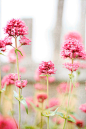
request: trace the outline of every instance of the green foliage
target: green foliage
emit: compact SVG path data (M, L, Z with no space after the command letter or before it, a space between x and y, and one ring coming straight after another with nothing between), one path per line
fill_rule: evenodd
M26 110L27 115L28 113L28 108L27 104L25 100L26 99L22 97L24 96L20 96L20 99L19 96L17 93L17 92L14 91L14 96L19 102L20 100L20 104L21 102L24 106Z
M73 117L69 116L67 118L68 121L75 123L75 119Z
M18 49L16 48L15 50L15 54L17 51L23 56L22 52Z
M1 93L5 91L6 89L6 82L4 88L2 88L1 92L0 90Z

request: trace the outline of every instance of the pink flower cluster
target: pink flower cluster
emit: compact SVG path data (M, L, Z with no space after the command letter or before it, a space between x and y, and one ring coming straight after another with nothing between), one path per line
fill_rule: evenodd
M45 62L43 60L41 64L39 64L39 70L40 74L46 74L44 75L50 74L48 75L55 74L56 70L53 63L51 61Z
M26 68L22 67L20 67L19 70L21 73L25 73L26 72Z
M64 65L64 67L73 72L74 71L76 71L79 67L79 63L72 63L74 64L70 63L66 63L62 65Z
M81 120L76 120L76 126L82 128L84 126L84 122Z
M12 63L16 63L16 57L15 50L13 48L9 50L8 55L8 60ZM23 57L18 51L18 57L19 61L24 58L25 55L22 49L19 49L23 55Z
M4 117L0 115L0 129L18 129L18 126L16 122L13 118L9 117Z
M34 103L34 101L32 97L27 97L26 100L26 102L28 106L28 108L32 107L30 103L30 102Z
M19 19L13 19L9 21L8 22L5 28L4 29L5 33L9 35L7 36L19 37L17 36L22 36L28 34L28 32L27 34L28 29L25 24L24 22Z
M43 103L45 99L46 101L47 97L47 94L43 93L37 95L38 102Z
M64 58L72 58L70 59L75 58L73 59L77 58L82 59L86 59L86 53L85 53L83 44L78 41L79 40L74 39L70 39L72 38L65 40L65 41L62 47L61 56Z
M81 105L80 105L79 109L83 111L85 114L86 112L86 103Z
M35 89L38 90L46 90L47 89L46 85L40 84L38 83L34 85Z
M31 40L24 36L20 37L22 39L19 40L22 46L23 45L30 45L29 42L30 44Z
M65 40L70 39L68 38L79 40L77 41L82 42L82 38L80 34L77 32L70 32L65 36Z
M15 85L19 88L21 89L25 87L26 87L27 83L27 80L20 80L22 81L17 80L16 82L15 80Z
M2 89L6 83L7 86L8 85L15 84L15 81L18 80L18 74L17 74L12 73L8 75L3 77L1 84L2 84Z

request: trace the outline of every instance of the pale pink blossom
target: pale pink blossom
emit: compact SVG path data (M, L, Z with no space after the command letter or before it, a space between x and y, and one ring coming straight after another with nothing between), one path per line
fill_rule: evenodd
M19 36L23 36L27 34L29 33L27 33L28 29L23 21L19 19L13 19L9 21L8 20L6 27L4 29L5 33L9 35L8 36L18 37Z
M32 107L30 103L30 102L34 103L33 97L28 97L27 96L26 101L28 108Z
M39 70L40 74L44 74L46 75L49 74L47 75L55 74L56 70L53 63L51 61L45 62L43 60L41 64L39 64Z
M60 105L60 101L56 98L51 98L49 101L49 108Z
M64 67L73 72L74 71L76 71L79 67L79 63L72 63L74 64L70 63L64 63L64 65L63 63Z
M79 68L84 69L86 69L86 64L84 63L79 63Z
M2 71L5 72L9 72L10 68L10 66L8 65L6 65L2 67Z
M8 54L8 58L9 62L14 63L16 63L16 57L15 50L13 48L9 50ZM23 57L20 53L19 51L18 53L18 60L21 61L25 56L25 54L22 49L19 49L23 55Z
M14 119L10 117L4 117L0 115L0 129L18 129L18 125L15 119Z
M86 103L81 105L80 105L79 109L83 112L86 113Z
M53 120L53 122L57 124L58 125L60 125L62 122L62 120L57 118L58 117L54 117Z
M68 38L79 40L77 41L82 42L82 38L80 34L77 32L69 32L69 33L65 35L65 40L70 39Z
M35 89L38 90L46 90L47 88L47 86L42 84L37 83L37 84L34 85Z
M45 99L46 101L47 97L47 94L43 93L39 94L38 93L37 98L38 102L43 103Z
M50 83L51 83L55 81L55 77L48 77L49 84ZM47 80L46 76L45 79Z
M19 40L22 46L23 45L30 45L29 42L30 44L31 40L24 36L20 37L20 40Z
M26 68L22 67L20 67L19 70L21 73L25 73L26 72Z
M74 39L70 39L72 38L65 40L63 46L62 47L61 56L64 58L72 58L70 59L74 58L75 60L75 58L82 59L86 59L86 52L85 52L83 44L78 41L79 40Z
M17 80L16 82L15 80L15 85L19 88L21 89L25 87L26 87L27 83L27 80L20 80L22 81Z

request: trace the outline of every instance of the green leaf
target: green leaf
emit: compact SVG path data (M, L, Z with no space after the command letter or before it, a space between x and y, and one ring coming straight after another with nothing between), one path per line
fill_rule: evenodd
M18 93L16 91L12 91L14 92L14 97L19 101L20 101Z
M21 99L20 100L20 101L24 106L26 110L27 115L28 113L28 108L27 104L25 100L25 98Z
M6 56L4 54L0 53L0 54Z
M52 116L53 116L57 114L57 111L59 107L54 111L48 111L44 113L42 113L42 116L47 116L45 117Z
M15 54L17 51L23 56L22 52L18 49L16 48L15 50Z
M62 118L65 119L65 114L61 112L60 112L55 113Z
M73 117L69 116L68 116L67 120L72 122L75 123L75 119Z
M6 89L6 82L4 88L2 88L2 90L0 92L4 92Z
M74 75L73 74L69 74L69 78L72 80L74 77Z
M30 100L29 102L34 109L38 111L42 112L42 109L40 108L35 106L35 104L33 104Z

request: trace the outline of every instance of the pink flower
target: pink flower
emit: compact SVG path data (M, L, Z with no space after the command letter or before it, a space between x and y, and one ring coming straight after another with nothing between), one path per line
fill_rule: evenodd
M4 29L5 33L9 35L7 36L19 37L17 36L22 36L27 34L28 29L25 24L24 22L19 19L13 19L9 21L8 22L5 28Z
M6 49L6 45L4 40L0 40L0 48L2 52L3 50L3 53Z
M38 102L43 103L45 99L46 101L47 97L47 94L43 93L37 95Z
M58 85L60 86L57 86L57 92L59 93L63 93L67 92L67 90L68 84L64 82Z
M49 84L50 83L51 83L55 81L55 77L48 77ZM45 78L46 80L48 79L46 78Z
M35 89L38 90L46 90L47 89L46 85L40 84L38 83L34 85Z
M26 100L26 102L28 106L28 108L32 107L30 103L30 102L34 103L34 101L32 97L27 97Z
M21 73L25 73L26 72L26 68L22 67L20 67L19 70Z
M50 74L55 74L56 70L53 63L51 61L45 62L43 60L41 64L39 64L39 70L40 74L45 74L46 75L47 74L52 75Z
M83 44L81 43L77 40L75 39L70 39L72 38L65 40L65 41L62 47L61 56L64 58L72 58L70 59L74 58L75 60L75 58L82 59L86 59L86 53L85 53Z
M27 83L27 80L23 80L19 81L17 80L15 83L16 86L21 89L25 87L26 87Z
M16 50L12 49L8 52L8 58L11 63L16 63L16 56L15 51ZM22 49L18 49L22 52L23 56L18 52L18 58L20 62L22 58L23 59L25 56L25 55Z
M18 129L18 126L16 121L14 121L16 120L10 117L6 117L0 116L0 129Z
M86 103L84 104L83 104L78 108L85 113L86 113Z
M12 40L11 42L12 38L13 37L9 37L7 35L4 39L5 45L12 45Z
M15 84L15 81L18 80L18 75L13 73L12 73L8 75L3 77L1 84L2 84L2 89L5 85L5 83L8 87L8 85Z
M24 36L20 37L22 39L19 40L22 45L30 45L29 42L30 44L31 40Z
M72 63L74 64L70 63L66 63L62 65L64 65L64 67L73 72L74 71L76 71L79 67L79 63Z
M62 122L62 120L55 117L53 118L53 122L57 124L58 125L60 125Z
M65 40L69 39L72 38L70 39L75 39L79 41L80 42L82 42L82 38L80 34L77 32L70 32L65 36Z
M84 124L82 120L76 120L76 126L81 128L85 125Z
M60 104L59 100L56 98L52 98L51 100L50 98L49 104L49 108L54 107L52 106L56 106Z
M9 72L10 68L10 66L8 65L6 65L2 67L2 71L5 72Z
M86 64L84 63L79 63L79 68L84 69L86 69Z

